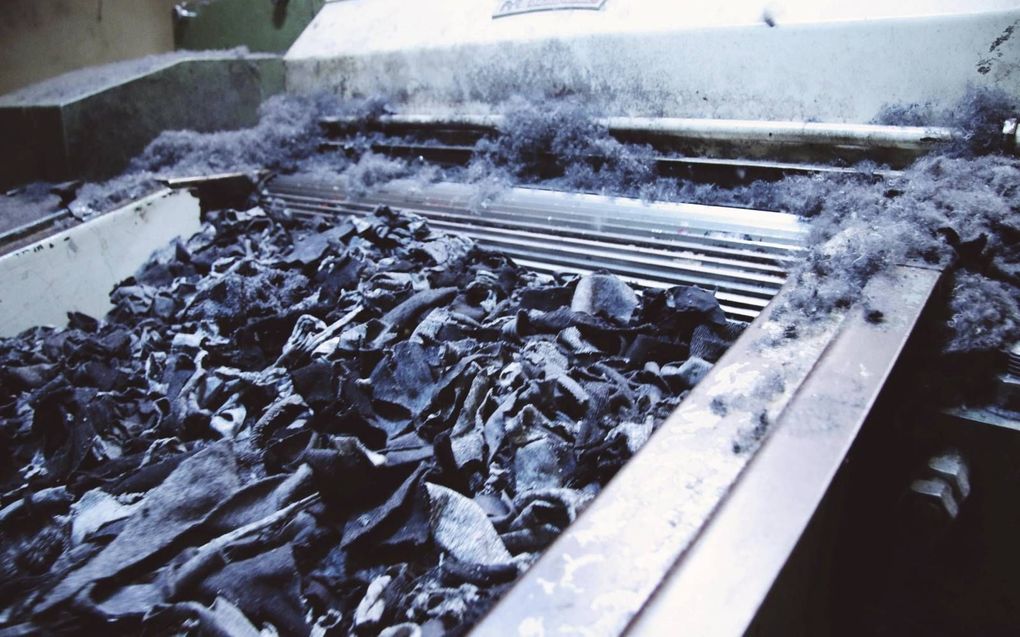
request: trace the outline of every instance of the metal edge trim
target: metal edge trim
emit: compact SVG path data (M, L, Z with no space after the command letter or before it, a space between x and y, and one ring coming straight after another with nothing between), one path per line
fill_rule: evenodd
M891 275L875 278L864 291L870 306L882 308L886 318L880 324L870 323L859 306L852 311L780 417L770 435L708 523L627 630L627 635L742 635L746 631L821 502L874 405L941 278L941 271L900 265Z

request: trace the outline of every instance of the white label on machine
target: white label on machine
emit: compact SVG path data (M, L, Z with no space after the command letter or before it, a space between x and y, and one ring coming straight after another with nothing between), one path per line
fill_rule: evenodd
M599 10L604 6L606 0L497 0L496 8L493 14L493 18L497 18L519 14L544 11L578 9Z

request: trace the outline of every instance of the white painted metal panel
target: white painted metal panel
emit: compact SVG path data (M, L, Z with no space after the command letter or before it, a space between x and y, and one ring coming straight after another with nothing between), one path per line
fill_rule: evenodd
M68 311L78 311L99 318L110 309L109 294L115 284L134 274L156 250L166 246L176 237L188 237L200 229L200 212L198 200L186 191L164 190L112 212L57 234L0 258L0 337L12 336L36 325L66 325Z
M995 86L1020 94L1020 40L1011 35L1020 19L1017 2L946 0L836 2L740 0L729 2L679 2L675 0L608 0L602 10L545 11L492 19L494 3L483 0L349 0L327 4L286 55L288 90L300 92L328 89L344 96L382 94L413 112L479 112L514 95L577 95L612 115L867 122L887 103L934 102L951 105L970 84Z

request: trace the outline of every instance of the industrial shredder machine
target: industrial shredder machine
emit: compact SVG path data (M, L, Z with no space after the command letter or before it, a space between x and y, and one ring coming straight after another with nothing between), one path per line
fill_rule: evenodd
M343 182L327 174L264 175L254 187L262 206L316 221L368 215L380 204L419 215L439 230L463 234L537 271L584 274L606 270L642 290L693 284L712 291L730 320L748 325L736 342L609 485L474 628L472 635L732 635L769 628L770 612L791 602L785 592L822 575L792 575L798 550L822 555L835 540L822 527L822 512L840 505L834 485L857 457L871 458L858 440L883 400L926 308L937 295L942 271L927 264L901 263L869 282L862 303L835 313L798 338L788 338L771 311L796 284L786 278L805 255L809 222L782 211L654 201L527 187L512 187L480 205L470 184L395 180L366 193L345 191ZM328 91L343 97L389 95L395 111L368 124L389 136L371 151L443 165L465 164L475 143L504 124L498 106L515 95L574 95L610 115L599 121L617 139L650 145L657 174L726 186L791 176L858 173L850 164L866 159L882 164L867 178L884 179L960 133L949 127L865 124L887 103L952 102L971 85L992 85L1020 94L1019 45L1002 33L1020 21L1020 10L1008 3L909 2L890 7L875 1L852 7L794 1L767 6L755 1L683 7L667 0L577 2L448 0L410 3L394 0L329 1L284 58L288 92ZM58 323L70 309L102 315L108 288L134 271L156 247L196 231L203 192L245 175L196 175L168 181L164 191L0 256L0 335L9 336L35 324ZM334 151L358 121L334 116L320 122ZM2 240L21 240L41 232L38 225L8 233ZM868 307L882 307L883 321L869 320ZM817 618L803 616L804 628L818 630ZM1016 125L1003 133L1015 145Z

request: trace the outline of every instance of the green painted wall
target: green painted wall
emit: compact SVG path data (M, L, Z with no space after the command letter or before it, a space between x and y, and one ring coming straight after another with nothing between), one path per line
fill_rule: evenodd
M196 16L175 20L174 37L176 49L199 50L229 48L246 45L251 51L279 53L285 52L324 5L326 0L235 0L212 0L208 2L186 2L185 7Z

